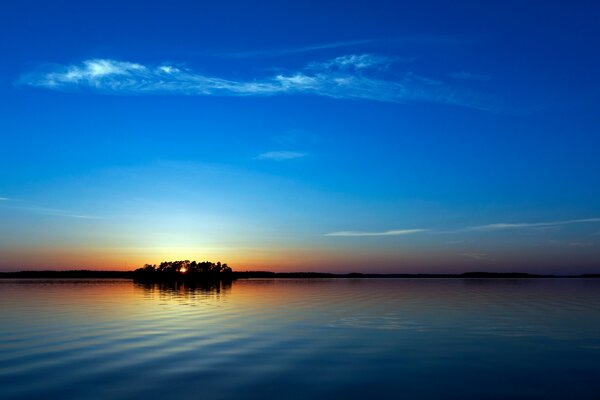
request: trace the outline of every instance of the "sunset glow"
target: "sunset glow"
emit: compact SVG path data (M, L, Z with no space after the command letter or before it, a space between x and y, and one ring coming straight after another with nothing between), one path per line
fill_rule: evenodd
M262 9L251 2L230 6L217 3L131 10L111 1L88 7L71 5L68 19L60 7L45 9L10 2L3 6L2 37L19 39L4 43L0 119L4 152L0 165L0 270L41 269L131 269L165 260L223 260L235 270L366 272L462 272L466 270L572 273L596 272L600 261L600 177L597 150L600 145L597 116L597 57L593 57L598 29L593 12L575 6L571 15L555 5L540 8L528 3L515 12L509 5L499 4L493 18L474 7L389 3L360 7L341 3L316 10L309 4L274 3Z

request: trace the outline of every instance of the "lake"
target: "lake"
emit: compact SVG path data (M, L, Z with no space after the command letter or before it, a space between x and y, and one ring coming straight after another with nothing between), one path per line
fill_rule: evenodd
M137 283L127 280L0 280L0 399L5 399L481 399L598 399L600 395L600 279L257 279L197 287Z

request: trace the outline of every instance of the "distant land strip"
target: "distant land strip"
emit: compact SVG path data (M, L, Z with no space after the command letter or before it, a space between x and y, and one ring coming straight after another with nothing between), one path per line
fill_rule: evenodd
M462 279L469 278L483 278L487 279L506 278L514 279L521 278L600 278L600 274L557 275L545 274L536 274L512 272L505 273L493 272L467 272L459 274L388 274L354 273L341 274L312 272L281 272L259 271L245 271L241 272L232 272L229 279L275 278L296 279L348 278L352 279L375 278L458 278ZM61 271L48 270L40 271L0 272L0 279L134 279L134 271L107 271L85 270L65 270Z

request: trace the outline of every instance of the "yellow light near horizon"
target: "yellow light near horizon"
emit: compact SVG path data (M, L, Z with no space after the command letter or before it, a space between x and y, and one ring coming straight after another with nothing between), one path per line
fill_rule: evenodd
M179 270L180 273L186 273L187 269L186 267L181 267Z

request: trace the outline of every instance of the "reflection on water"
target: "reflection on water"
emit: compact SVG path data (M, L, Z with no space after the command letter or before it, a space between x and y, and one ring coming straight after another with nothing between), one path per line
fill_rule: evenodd
M204 282L154 282L134 281L135 286L144 290L144 297L151 298L157 295L166 298L193 299L198 296L214 294L217 297L230 291L232 285L232 281L225 281L212 280Z
M260 399L264 398L301 399L342 398L479 399L484 398L597 399L596 380L600 373L600 280L366 279L297 280L269 279L192 285L134 283L126 280L0 281L0 399L122 399L145 398Z

